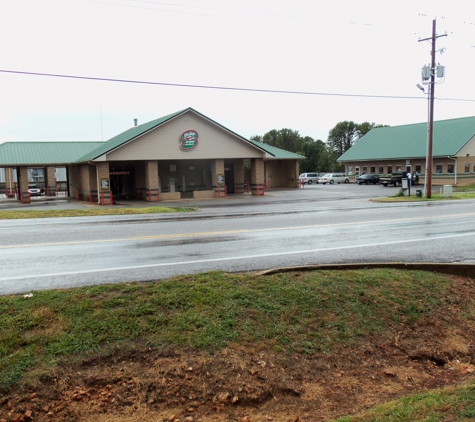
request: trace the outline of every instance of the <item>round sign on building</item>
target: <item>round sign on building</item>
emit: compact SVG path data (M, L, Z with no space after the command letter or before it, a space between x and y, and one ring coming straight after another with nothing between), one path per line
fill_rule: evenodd
M189 151L195 149L198 144L198 133L194 130L187 130L181 135L180 140L180 149L184 151Z

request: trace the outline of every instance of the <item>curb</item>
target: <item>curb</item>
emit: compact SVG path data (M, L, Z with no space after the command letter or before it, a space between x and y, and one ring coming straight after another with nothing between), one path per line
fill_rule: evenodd
M410 270L415 270L428 271L466 277L475 277L475 264L436 263L417 262L413 263L387 262L381 263L364 263L342 264L327 264L289 267L275 268L261 271L254 274L260 276L295 271L333 270L354 270L378 268L390 268Z

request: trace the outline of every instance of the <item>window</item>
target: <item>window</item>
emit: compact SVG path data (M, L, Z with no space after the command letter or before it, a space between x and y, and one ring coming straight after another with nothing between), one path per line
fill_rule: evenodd
M392 173L392 166L388 166L387 169L387 173L390 174Z
M454 172L454 164L448 164L447 167L447 173L449 173L453 174Z
M379 174L384 174L384 167L383 166L379 166Z
M399 172L403 171L402 170L402 167L399 165L396 166L396 171Z
M415 166L415 169L416 173L421 173L421 164L420 166L419 164Z
M436 173L441 174L443 172L442 165L443 164L437 164L436 167Z
M465 173L469 173L470 171L470 165L471 164L467 163L465 165Z
M374 174L376 172L375 167L370 167L370 172Z
M360 171L359 167L355 167L355 174L357 177L360 173Z
M367 167L365 166L363 166L362 171L363 169L363 174L367 173Z
M354 167L350 166L348 168L348 174L351 175L353 174L353 168Z

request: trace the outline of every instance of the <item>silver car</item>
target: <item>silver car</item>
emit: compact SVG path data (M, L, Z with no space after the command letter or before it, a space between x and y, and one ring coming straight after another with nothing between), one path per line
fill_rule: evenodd
M310 184L314 183L318 183L318 179L321 175L320 173L314 172L312 173L304 173L300 174L299 179L300 183L306 183L310 185Z
M322 176L318 179L318 183L320 184L324 184L328 183L330 184L339 183L337 184L344 183L349 183L349 179L345 174L341 173L329 173Z

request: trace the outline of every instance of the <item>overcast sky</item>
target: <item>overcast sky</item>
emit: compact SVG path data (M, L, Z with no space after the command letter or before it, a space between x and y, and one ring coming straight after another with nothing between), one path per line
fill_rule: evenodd
M142 123L190 107L245 137L264 134L273 129L290 128L305 136L326 140L330 129L343 120L395 125L427 121L427 97L417 88L422 66L430 63L431 42L417 40L431 36L433 18L437 23L437 34L448 34L438 39L436 61L446 67L446 79L435 87L435 120L475 116L475 4L466 0L397 1L311 0L0 0L0 70L152 82L160 84L140 84L26 75L0 72L0 141L104 141L131 127L135 117ZM271 93L160 85L169 84L282 91L299 91L307 94Z

